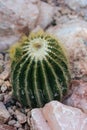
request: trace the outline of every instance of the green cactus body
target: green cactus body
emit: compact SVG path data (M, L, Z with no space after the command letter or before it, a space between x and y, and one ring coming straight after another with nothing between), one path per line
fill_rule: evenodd
M46 103L52 100L57 100L62 101L63 98L66 94L68 90L69 81L70 79L69 66L66 54L65 53L65 49L64 49L62 44L54 37L50 35L43 32L39 32L35 33L31 33L29 37L25 37L25 38L15 45L11 47L10 52L12 62L12 66L11 77L13 88L13 94L23 105L28 106L32 108L37 107L41 107Z

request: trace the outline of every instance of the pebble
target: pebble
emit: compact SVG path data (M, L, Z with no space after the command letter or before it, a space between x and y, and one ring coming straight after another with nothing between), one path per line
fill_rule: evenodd
M3 85L2 83L1 90L2 93L6 92L7 88L7 86L5 83Z
M10 117L10 115L5 106L2 101L1 103L0 101L0 121L1 123L5 123Z
M17 120L16 124L14 124L14 127L19 128L23 127L22 126Z
M8 110L10 114L11 115L15 115L15 113L11 107L9 107Z
M20 124L24 124L26 121L26 115L25 114L20 112L21 111L16 110L15 112L17 119Z
M16 125L16 120L10 120L8 123L8 125L14 126L15 123Z

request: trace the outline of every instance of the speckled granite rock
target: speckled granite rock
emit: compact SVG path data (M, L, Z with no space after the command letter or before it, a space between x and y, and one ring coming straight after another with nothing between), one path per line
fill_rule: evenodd
M62 43L64 44L67 49L70 59L70 61L72 68L71 66L72 72L72 78L80 78L85 75L87 75L87 66L86 68L87 60L87 22L83 21L84 20L74 19L76 20L69 21L65 24L59 24L58 26L52 27L47 30L48 32L52 33L52 34L57 36L61 42Z
M46 127L46 130L66 130L64 129L71 130L86 130L87 128L87 115L83 113L80 109L75 108L64 105L56 101L53 101L47 104L41 109L33 109L31 112L31 123L34 127L35 129L33 130L44 130L45 126L49 126L48 128ZM34 122L32 121L33 119L34 121ZM41 126L43 127L40 127Z

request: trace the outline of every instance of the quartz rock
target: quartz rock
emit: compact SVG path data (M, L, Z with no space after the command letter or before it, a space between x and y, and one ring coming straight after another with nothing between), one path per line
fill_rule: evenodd
M72 106L78 108L79 108L84 112L87 114L87 82L76 80L78 81L73 81L71 86L72 92L71 96L69 97L65 100L65 104L70 105L68 106Z
M70 60L72 73L72 77L74 78L77 77L75 78L80 78L84 76L85 75L87 75L87 66L86 68L87 60L87 22L86 22L82 20L77 19L69 21L65 24L59 24L58 26L52 27L47 30L47 32L52 33L54 35L56 35L61 42L62 43L63 43L66 48L67 51L70 58L69 58Z
M47 27L52 21L52 20L54 13L54 7L53 7L50 5L44 2L41 2L40 7L40 14L38 20L37 25L40 25L43 29Z
M9 119L10 115L9 113L2 102L0 102L0 123L4 123Z
M33 124L35 129L33 130L44 130L45 127L45 124L48 125L50 127L45 130L66 130L64 129L71 130L86 130L87 128L87 115L85 114L79 109L64 105L63 104L56 101L53 101L47 104L41 109L33 109L31 112L31 116L32 120L31 120L32 124ZM32 121L33 120L34 120L34 124ZM44 121L45 123L44 125ZM44 127L41 127L42 126Z

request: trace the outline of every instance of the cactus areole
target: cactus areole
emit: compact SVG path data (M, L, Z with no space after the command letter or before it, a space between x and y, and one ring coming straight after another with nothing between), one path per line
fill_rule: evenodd
M12 46L10 49L11 63L12 61L11 68L11 78L13 89L13 95L25 106L27 106L31 108L40 107L42 107L46 103L52 100L57 100L62 101L63 98L66 94L68 90L68 87L70 79L69 66L66 54L65 55L65 50L62 44L54 37L42 31L41 32L33 33L31 33L29 37L25 37L18 43Z

